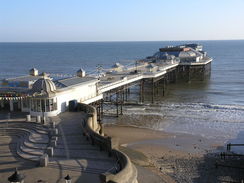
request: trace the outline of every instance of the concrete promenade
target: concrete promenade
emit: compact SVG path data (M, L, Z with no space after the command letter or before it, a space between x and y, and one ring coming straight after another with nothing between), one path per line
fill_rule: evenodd
M24 174L26 183L44 182L55 183L64 183L64 178L68 173L72 178L73 182L99 182L99 174L112 169L116 166L116 160L108 157L107 153L101 151L95 146L90 145L82 134L81 120L85 118L85 114L79 113L72 113L66 112L55 118L59 130L59 134L57 146L54 152L54 157L50 159L50 164L46 167L39 167L37 162L29 161L22 158L16 153L18 148L17 143L19 139L16 135L6 136L0 136L0 183L6 183L9 176L13 173L16 166L20 172ZM3 122L7 114L0 114ZM10 119L9 123L11 123Z

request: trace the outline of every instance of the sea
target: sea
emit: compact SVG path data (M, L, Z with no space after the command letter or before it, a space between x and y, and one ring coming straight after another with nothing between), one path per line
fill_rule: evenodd
M155 104L148 104L137 106L130 106L123 112L131 119L120 123L159 130L196 135L211 139L218 139L228 143L243 143L244 133L244 40L222 40L220 41L168 41L146 42L91 42L57 43L0 43L0 79L24 75L28 74L28 70L34 67L41 72L53 73L52 77L68 77L73 76L78 69L82 68L90 74L96 74L99 69L105 69L111 67L114 63L118 62L124 65L134 64L136 59L141 59L154 54L160 47L190 43L198 43L203 45L209 56L213 58L211 73L211 77L205 81L199 82L185 82L170 84L167 88L167 92L166 96L159 96ZM139 120L142 118L148 120Z

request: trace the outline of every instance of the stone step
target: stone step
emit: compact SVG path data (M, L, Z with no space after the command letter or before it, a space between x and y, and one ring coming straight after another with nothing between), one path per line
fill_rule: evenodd
M82 142L86 143L88 142L88 143L90 142L86 140L86 138L82 136L65 136L64 140L62 136L59 136L59 141L63 142L61 141L65 140L68 144L69 142L74 143L78 143L76 144L80 143L84 143Z
M48 135L43 135L45 134L42 135L37 133L33 133L29 136L28 140L33 143L44 144L48 144L49 143L49 139Z
M49 167L54 168L58 168L62 167L62 170L75 171L88 173L97 174L101 174L106 172L108 170L106 169L102 169L92 168L77 166L73 166L62 164L56 165L58 164L53 163L49 163L48 166Z
M33 155L23 152L18 146L17 151L17 153L21 158L32 161L36 161L39 162L40 158L41 157L37 155Z
M22 127L31 128L35 128L35 129L47 131L48 129L47 127L40 125L39 125L36 123L31 123L27 122L29 123L23 122L1 122L0 124L0 128L6 128L6 126L12 127L16 127L18 128Z
M33 143L27 140L24 141L24 146L35 149L39 149L43 150L47 149L47 145L49 144L41 144Z
M66 144L70 145L71 146L87 145L91 145L91 142L84 140L86 141L75 142L69 141L67 142L66 140ZM63 146L64 146L64 141L62 139L58 138L57 144Z
M1 129L9 129L7 128L13 129L17 129L15 130L21 129L19 130L24 129L30 132L31 133L36 133L48 135L48 130L40 129L36 129L36 128L23 125L16 126L12 125L9 125L8 128L4 127L5 128L0 128Z
M112 169L116 167L119 167L116 161L112 161L92 159L79 159L71 160L73 159L69 159L67 160L58 160L58 164L62 166L74 167L72 166L78 167L82 169L93 169L93 170L97 169L98 170L102 170L104 172L108 170ZM57 162L55 158L51 158L49 159L51 164L57 164Z
M73 150L98 150L100 149L96 146L93 146L89 144L67 144L68 149ZM58 144L56 148L57 149L63 149L65 148L64 144Z
M108 157L108 153L102 151L92 150L87 150L83 151L79 150L70 150L70 149L68 150L69 158L73 159L72 158L78 159L82 158L86 159L90 159L103 160L110 161L113 159L110 157ZM56 149L55 147L54 152L54 157L61 157L63 158L67 156L65 149Z
M22 129L10 128L6 128L8 129L0 129L0 133L3 135L7 135L6 134L9 136L18 136L19 138L28 136L30 133L28 130Z
M21 137L21 135L16 133L17 132L3 131L0 130L0 136L14 136Z
M0 129L3 135L6 132L10 134L18 134L18 136L25 136L27 138L28 135L29 137L29 141L33 142L34 143L49 143L49 138L47 134L40 134L28 129L20 128L8 128L4 129Z
M39 156L42 156L44 154L44 150L31 148L29 147L27 147L22 144L19 146L19 147L21 151L27 154Z
M31 132L25 129L18 129L14 128L10 128L8 129L0 130L0 134L3 135L12 136L16 136L23 139L23 140L28 141L32 143L41 144L48 144L49 142L49 138L48 136L43 134L43 135L35 133L31 133Z

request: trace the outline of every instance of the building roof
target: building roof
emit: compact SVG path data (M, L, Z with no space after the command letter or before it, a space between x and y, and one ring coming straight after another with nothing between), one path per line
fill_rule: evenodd
M17 81L15 82L21 81L25 81L26 82L31 81L35 81L43 77L41 76L37 75L39 76L26 75L24 76L23 76L12 78L4 79L7 81Z
M38 79L33 85L32 88L32 92L37 92L41 93L39 92L44 92L48 93L53 92L56 90L56 86L55 85L51 80L51 79L43 77L43 78Z
M116 63L111 67L114 68L118 68L125 67L123 65L117 62L118 63Z
M147 65L146 68L151 69L158 67L154 64L152 63L151 63Z
M99 81L97 80L99 79L92 77L73 77L71 78L64 79L56 81L55 80L55 84L59 86L57 87L67 87L76 85L83 84L89 82Z
M198 51L194 50L193 48L189 48L187 51L181 50L182 51L170 50L170 51L168 50L156 52L154 55L154 57L162 59L174 59L175 56L176 57L182 58L195 57L200 56L203 54ZM172 57L173 55L174 57ZM168 57L169 56L171 57Z

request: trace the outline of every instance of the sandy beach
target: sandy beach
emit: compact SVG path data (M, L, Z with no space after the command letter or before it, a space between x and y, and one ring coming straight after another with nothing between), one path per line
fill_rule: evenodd
M132 160L137 167L138 171L138 181L143 183L146 182L178 182L182 183L199 182L229 182L227 181L240 182L243 178L243 170L223 167L219 168L216 168L216 162L220 163L224 160L221 160L218 152L224 151L225 147L219 142L201 137L192 135L175 133L169 133L143 128L110 124L105 126L105 134L119 138L120 143L120 147ZM225 163L229 161L233 164L232 160L226 160ZM238 166L240 162L237 162Z

